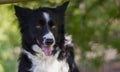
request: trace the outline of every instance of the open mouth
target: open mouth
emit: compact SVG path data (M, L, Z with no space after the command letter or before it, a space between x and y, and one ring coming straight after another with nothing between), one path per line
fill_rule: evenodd
M37 39L37 43L42 50L45 55L47 56L51 56L52 54L52 46L50 45L41 45L39 41Z
M42 45L41 48L44 53L46 56L50 56L52 53L51 46Z

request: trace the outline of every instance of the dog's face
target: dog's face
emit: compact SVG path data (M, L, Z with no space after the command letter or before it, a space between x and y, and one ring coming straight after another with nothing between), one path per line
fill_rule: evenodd
M20 24L21 34L22 32L22 37L23 39L22 40L28 44L34 45L35 44L36 44L41 48L43 52L46 56L50 56L51 55L53 46L57 43L58 40L61 33L62 33L61 30L64 30L64 15L66 8L68 4L68 2L65 2L64 4L55 8L46 8L48 7L41 8L34 10L29 9L27 8L23 8L16 6L15 7L16 15L18 18Z

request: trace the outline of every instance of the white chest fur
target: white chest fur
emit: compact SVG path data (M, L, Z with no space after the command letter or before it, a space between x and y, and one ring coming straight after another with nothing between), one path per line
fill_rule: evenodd
M67 64L65 60L61 61L58 61L57 59L59 52L54 56L45 56L41 49L40 47L39 49L39 45L38 47L35 43L35 45L32 46L34 47L32 47L34 51L38 53L37 55L33 55L25 50L22 51L27 54L28 58L32 61L32 68L29 70L32 72L68 72L69 70L68 62ZM70 45L68 44L73 45L71 36L69 35L70 36L65 36L66 42L65 40L65 45Z
M61 61L58 61L56 56L58 55L46 57L40 54L39 54L35 56L28 52L24 50L24 51L28 56L29 60L30 58L32 62L32 69L31 67L30 71L35 72L68 72L69 68L69 67L65 60Z

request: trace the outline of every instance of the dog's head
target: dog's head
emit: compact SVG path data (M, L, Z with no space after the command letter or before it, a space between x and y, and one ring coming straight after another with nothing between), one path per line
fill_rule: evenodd
M15 7L16 17L17 15L20 25L18 26L20 26L22 37L23 42L26 44L32 45L36 44L42 49L43 53L47 56L51 55L52 49L54 45L63 40L60 39L63 39L64 41L64 14L68 4L68 2L65 2L64 4L55 8L52 8L44 7L33 10L27 8L23 8L16 6Z

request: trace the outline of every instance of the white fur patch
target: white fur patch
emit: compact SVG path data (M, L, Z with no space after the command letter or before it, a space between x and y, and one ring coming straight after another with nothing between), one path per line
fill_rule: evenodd
M54 39L54 37L52 33L50 32L49 32L43 36L43 38L48 39Z
M42 48L40 48L36 45L33 45L33 50L39 53L35 54L37 55L32 55L32 54L25 50L22 51L27 54L28 58L32 61L32 68L29 70L32 72L68 72L69 68L68 63L67 65L66 60L60 61L57 60L57 59L59 52L54 56L45 56L40 49Z
M36 44L32 46L32 49L36 52L37 52L36 56L37 55L40 57L42 57L44 54L41 48ZM40 55L38 55L38 54L39 54Z
M47 23L50 19L50 17L48 13L44 12L43 11L43 15Z
M69 45L73 46L72 39L72 35L65 35L65 45Z

